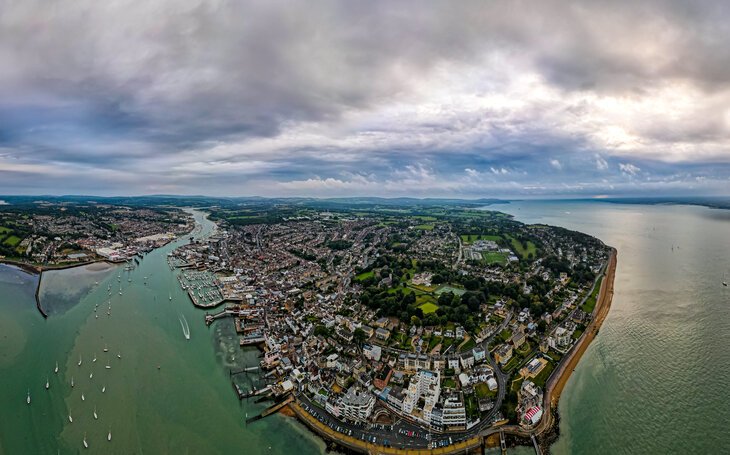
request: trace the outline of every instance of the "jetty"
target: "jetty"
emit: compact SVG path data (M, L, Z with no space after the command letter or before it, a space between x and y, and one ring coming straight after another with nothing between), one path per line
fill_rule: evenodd
M247 419L245 423L250 423L254 421L259 420L277 412L282 408L290 404L294 399L292 395L288 395L286 399L285 399L280 402L274 404L266 409L260 414L256 416Z

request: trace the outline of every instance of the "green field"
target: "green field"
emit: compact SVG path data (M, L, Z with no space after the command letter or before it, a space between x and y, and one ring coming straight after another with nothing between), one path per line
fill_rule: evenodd
M582 310L587 313L592 313L595 307L597 300L597 296L600 290L601 285L603 277L601 277L596 284L594 289L590 296L586 300L584 304L581 307Z
M429 230L429 231L434 229L434 224L421 224L415 226L415 229L424 230Z
M507 264L507 257L504 253L498 252L482 252L482 256L485 263L489 265L496 264L504 265Z
M7 227L1 226L0 227L0 234L3 234L8 233L13 231L12 229Z
M488 398L496 396L496 391L490 391L486 383L479 383L474 386L477 398L481 399Z
M461 288L454 287L449 285L444 285L435 290L435 294L439 295L446 292L450 292L454 294L455 295L459 296L463 295L466 291L465 289Z
M420 308L424 314L425 315L431 313L433 313L437 311L439 307L436 304L429 302L422 304L417 308Z
M511 236L508 236L511 242L512 247L516 253L520 255L523 259L527 259L530 254L532 254L532 257L536 257L536 247L534 243L529 240L525 246L517 239Z
M370 270L370 271L365 272L358 275L355 278L356 281L363 281L370 278L374 276L374 271Z
M459 237L461 237L462 241L466 243L470 243L474 242L478 240L484 240L499 241L502 237L498 235L473 234L463 234Z
M19 237L14 235L10 235L12 236L7 237L3 243L9 246L14 247L18 245L21 241L22 239Z

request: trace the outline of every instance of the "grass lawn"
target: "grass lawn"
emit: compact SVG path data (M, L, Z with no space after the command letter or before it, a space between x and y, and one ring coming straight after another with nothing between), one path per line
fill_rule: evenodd
M428 222L432 221L436 221L437 219L436 217L424 215L414 215L413 218L423 221Z
M548 362L542 370L536 377L531 379L531 381L541 388L544 387L547 380L554 369L554 365L552 362Z
M466 291L466 290L462 288L448 285L444 285L435 290L435 294L439 295L446 292L450 292L454 294L455 295L460 296L467 292Z
M507 258L505 254L500 252L482 252L482 257L484 261L485 261L487 265L497 264L504 265L507 263Z
M423 304L417 307L421 309L424 315L436 312L439 308L436 304L429 302Z
M511 337L512 336L512 332L508 329L506 329L501 332L500 332L499 336L503 342L507 342Z
M582 335L583 331L584 330L578 329L577 329L573 332L572 337L573 339L577 339Z
M453 378L444 378L442 385L443 387L447 387L453 389L457 388L456 387L456 384Z
M356 281L363 281L374 276L374 271L372 270L365 272L357 275L355 278Z
M591 295L587 298L585 302L581 307L582 310L587 313L592 313L595 307L597 300L597 296L600 290L601 284L604 277L600 277Z
M496 391L490 391L486 383L479 383L475 385L475 390L477 398L480 399L488 398L496 396Z
M533 242L529 241L524 245L517 239L511 236L508 236L511 242L511 244L516 253L518 253L525 260L531 253L535 258L536 254L536 247Z
M8 233L14 231L10 228L2 226L0 226L0 234Z
M429 231L434 229L434 224L419 224L421 225L417 225L413 228L417 229L422 230L429 230Z
M13 235L11 235L5 239L4 243L9 246L14 247L20 243L22 239L20 237Z
M442 337L438 336L432 336L430 340L429 339L428 350L429 352L435 348L443 339Z
M450 346L454 341L454 339L452 338L445 338L443 339L442 348L442 352Z
M473 349L476 344L476 343L473 337L472 337L463 344L460 348L460 352L464 352Z

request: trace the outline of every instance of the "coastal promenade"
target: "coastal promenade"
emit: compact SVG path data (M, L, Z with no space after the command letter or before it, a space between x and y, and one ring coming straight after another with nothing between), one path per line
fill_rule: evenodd
M446 455L460 453L466 453L471 450L482 447L483 439L481 436L476 436L466 440L458 442L445 447L429 449L404 449L392 447L388 447L375 443L371 443L337 432L315 418L305 410L295 401L289 404L289 407L300 420L312 430L326 439L330 440L341 446L361 453L391 455L425 455L429 454Z

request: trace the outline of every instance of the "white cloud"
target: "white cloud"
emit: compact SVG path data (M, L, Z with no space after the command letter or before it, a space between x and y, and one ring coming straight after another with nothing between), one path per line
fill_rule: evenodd
M619 163L619 170L626 175L634 176L638 174L641 170L640 168L630 163Z
M600 171L604 171L608 169L608 164L606 160L599 155L596 155L596 168Z
M560 161L556 159L551 159L550 161L550 165L554 168L558 170L562 170L562 165Z

